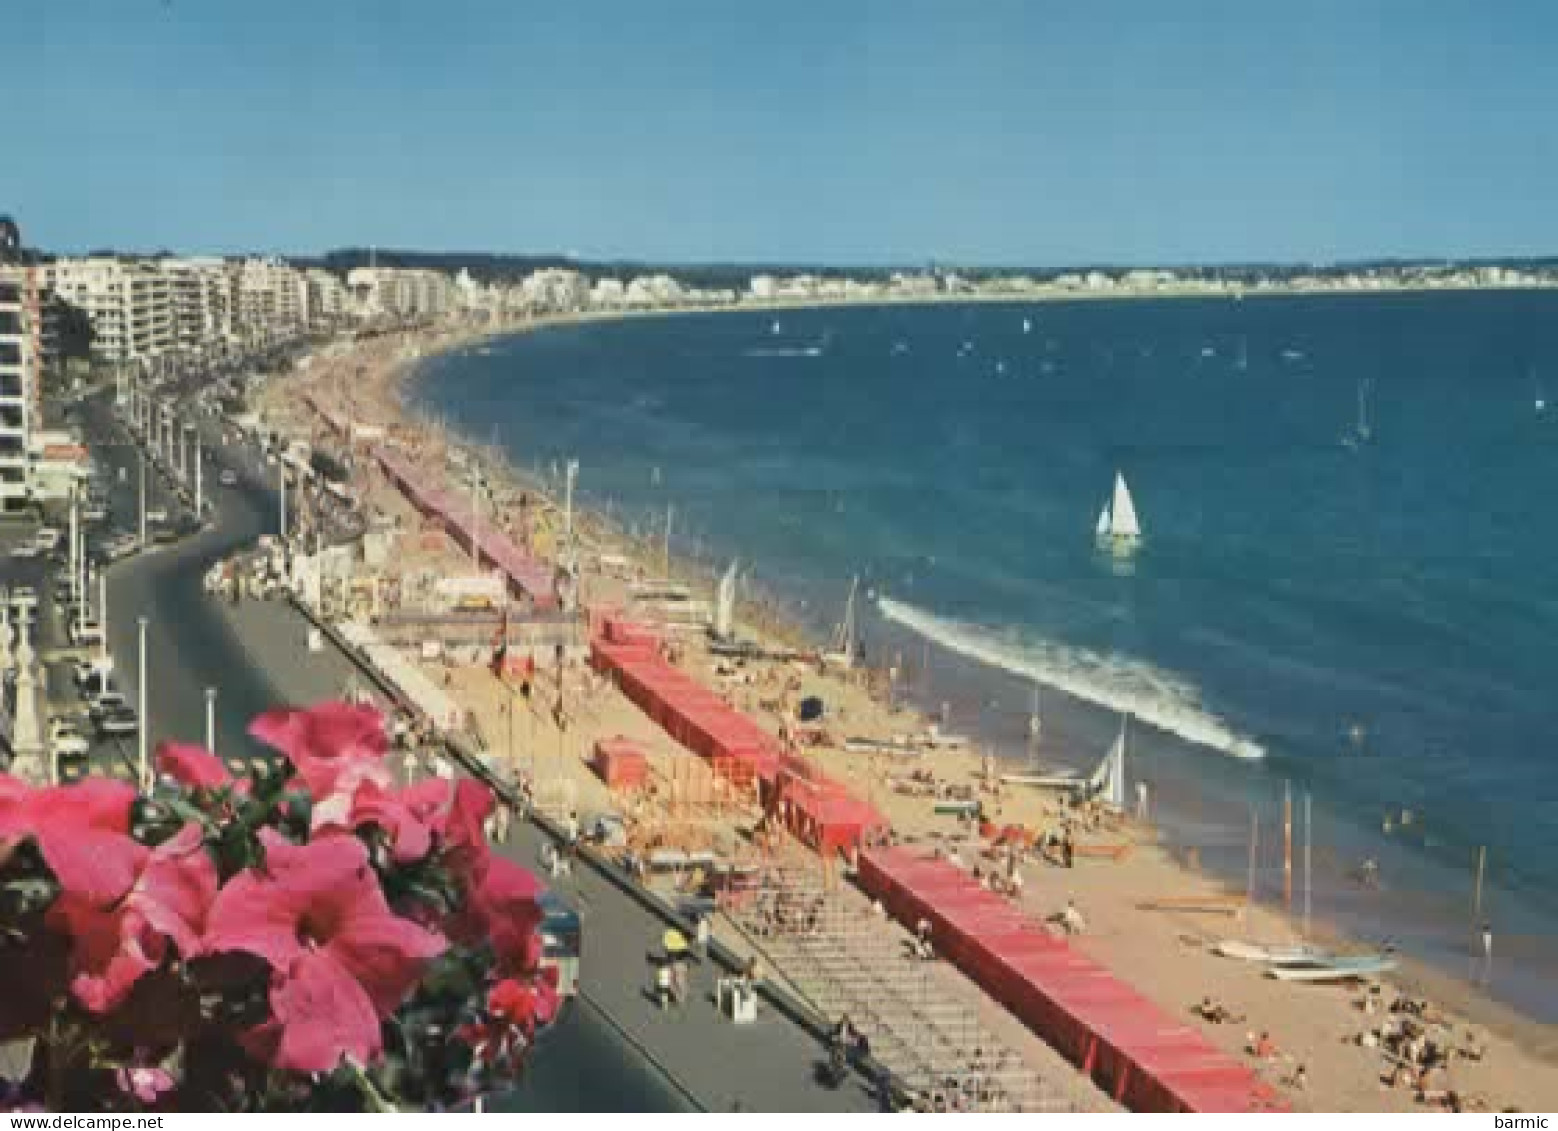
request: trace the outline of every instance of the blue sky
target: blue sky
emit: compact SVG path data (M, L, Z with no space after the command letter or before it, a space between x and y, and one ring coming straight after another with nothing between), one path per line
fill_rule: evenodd
M16 213L30 242L43 247L306 252L350 244L461 250L558 251L664 259L1055 264L1558 252L1557 4L1466 0L1241 1L833 0L540 3L499 0L10 0L2 12L0 210Z

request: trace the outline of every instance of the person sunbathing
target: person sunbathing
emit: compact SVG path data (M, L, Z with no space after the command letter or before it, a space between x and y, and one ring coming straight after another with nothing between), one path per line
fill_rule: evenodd
M1215 1002L1209 997L1205 997L1199 1005L1193 1007L1193 1012L1212 1024L1239 1023L1244 1021L1243 1015L1236 1015L1220 1002Z
M1277 1046L1270 1036L1269 1032L1263 1031L1256 1039L1247 1046L1247 1051L1258 1059L1267 1060L1275 1058L1278 1054Z

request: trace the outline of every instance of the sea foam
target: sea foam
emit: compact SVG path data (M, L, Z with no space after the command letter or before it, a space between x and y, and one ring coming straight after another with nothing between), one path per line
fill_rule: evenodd
M1197 690L1184 680L1142 662L1047 641L1019 640L983 626L950 619L885 596L875 602L884 617L960 655L1034 681L1100 707L1130 714L1133 718L1191 743L1242 759L1255 760L1265 757L1265 750L1257 742L1239 735L1201 703Z

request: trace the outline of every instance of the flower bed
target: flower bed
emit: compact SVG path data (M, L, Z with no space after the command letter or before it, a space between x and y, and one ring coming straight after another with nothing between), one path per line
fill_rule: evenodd
M536 1033L556 1012L554 981L541 969L539 885L527 871L489 852L483 829L495 800L478 782L433 780L396 789L385 761L384 722L373 709L329 702L306 711L272 711L254 721L249 733L281 754L273 771L235 779L211 753L197 747L166 743L156 751L159 784L150 798L107 778L41 789L0 774L0 1044L20 1078L0 1081L0 1109L201 1111L375 1110L444 1108L513 1083Z

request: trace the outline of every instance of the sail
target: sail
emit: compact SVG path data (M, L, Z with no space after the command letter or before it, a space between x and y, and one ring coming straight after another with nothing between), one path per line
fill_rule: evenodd
M843 617L834 632L832 643L832 653L846 662L853 661L856 645L855 604L859 581L858 576L852 579Z
M718 588L714 624L713 628L715 637L722 640L731 638L734 628L734 611L737 570L737 561L733 560L721 580Z
M1113 744L1087 781L1087 796L1099 799L1113 807L1124 810L1125 804L1125 773L1124 768L1126 737L1126 724L1122 718L1121 729Z
M1110 770L1108 788L1105 794L1105 800L1115 808L1123 811L1126 805L1125 784L1125 764L1127 721L1122 717L1120 731L1110 752Z
M1098 520L1096 531L1099 537L1107 537L1110 532L1111 519L1109 506L1105 504L1100 513Z
M1115 483L1111 513L1110 533L1117 538L1140 538L1141 531L1133 501L1123 475L1117 472Z

